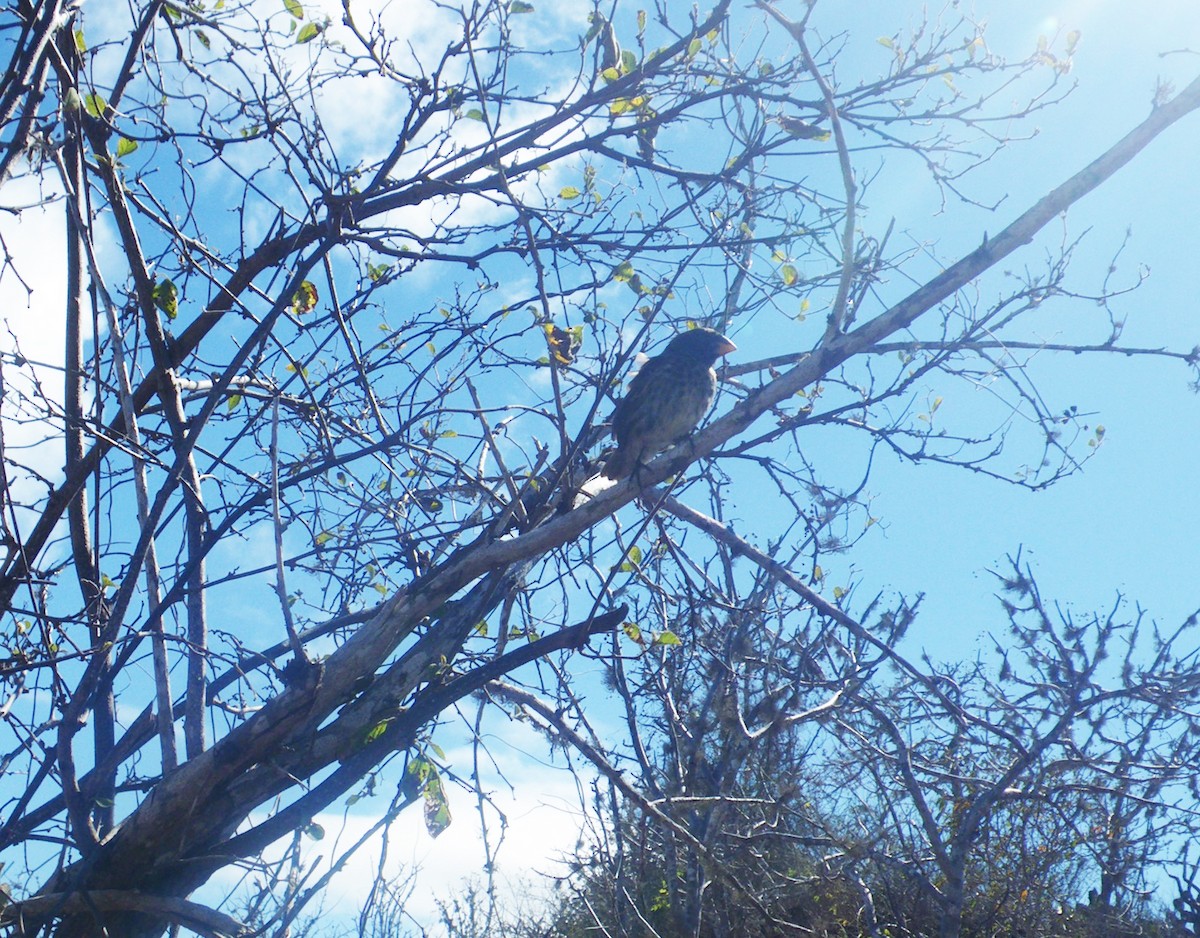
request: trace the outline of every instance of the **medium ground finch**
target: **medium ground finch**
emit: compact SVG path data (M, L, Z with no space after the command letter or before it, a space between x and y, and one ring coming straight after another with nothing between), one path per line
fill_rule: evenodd
M631 382L626 394L617 406L612 419L613 434L617 442L617 449L608 459L601 473L606 478L617 480L630 476L646 460L687 436L699 423L710 407L716 390L716 376L712 367L718 358L735 350L736 346L724 336L710 329L696 328L676 336L661 354L647 361Z

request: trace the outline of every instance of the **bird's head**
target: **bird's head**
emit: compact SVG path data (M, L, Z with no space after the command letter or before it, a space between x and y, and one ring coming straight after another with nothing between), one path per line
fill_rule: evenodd
M695 328L682 333L672 339L664 353L665 354L682 356L700 361L710 366L720 357L735 351L737 347L726 337L720 333L706 328Z

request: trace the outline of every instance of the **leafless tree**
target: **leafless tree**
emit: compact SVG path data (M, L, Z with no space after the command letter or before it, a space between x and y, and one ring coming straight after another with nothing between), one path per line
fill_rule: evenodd
M47 361L27 350L37 330L16 330L3 355L3 546L0 592L10 643L3 665L4 808L0 839L21 885L4 918L22 933L158 935L173 923L207 935L238 933L246 924L187 898L220 869L271 865L262 855L344 798L378 798L378 834L405 807L422 803L433 830L445 824L444 770L428 734L439 715L475 695L543 716L600 766L611 756L571 704L570 665L596 635L610 636L601 655L686 641L687 620L726 614L744 630L782 588L794 598L778 609L778 648L805 669L801 629L893 669L892 630L860 625L822 596L821 557L848 548L871 524L863 479L833 479L798 452L825 432L1040 488L1076 470L1094 449L1096 427L1042 398L1023 360L1046 352L1153 355L1192 366L1193 351L1126 347L1111 301L1139 278L1086 291L1068 277L1069 237L1017 281L988 274L1200 104L1200 81L1161 101L1119 141L988 236L935 260L892 242L893 222L864 211L880 153L903 177L918 173L948 199L969 197L968 174L1028 130L1028 118L1064 97L1072 37L1007 64L968 18L929 23L876 44L871 75L840 67L852 40L810 3L800 19L769 5L538 10L522 0L404 5L402 14L344 3L338 23L294 1L130 4L127 10L16 0L4 8L0 132L5 286L63 335L63 355ZM634 355L694 321L729 331L743 350L724 374L718 416L693 438L592 499L580 498L603 441L603 423ZM906 764L888 721L915 718L917 684L899 694L909 711L842 707L861 678L843 662L826 691L835 721L876 755ZM946 876L1042 756L979 781L960 828L927 835ZM1097 737L1087 755L1108 760L1102 799L1141 797L1139 744ZM951 394L987 376L1007 410L946 423L930 388ZM1048 303L1084 300L1075 330L1057 346L1032 338L1025 319ZM721 540L747 492L766 519L755 542ZM273 923L284 930L322 890L297 872ZM626 782L627 794L699 851L704 838ZM53 212L58 237L29 251L20 226ZM770 688L771 721L790 720L803 699ZM1096 706L1089 672L1063 713ZM733 893L744 886L709 857L704 872ZM1066 642L1057 664L1086 669L1089 653ZM776 907L756 900L755 911L771 928L791 928ZM997 735L1004 714L985 709L972 732ZM66 284L60 309L42 303L53 283ZM914 788L886 791L922 810ZM1119 843L1114 872L1138 840Z

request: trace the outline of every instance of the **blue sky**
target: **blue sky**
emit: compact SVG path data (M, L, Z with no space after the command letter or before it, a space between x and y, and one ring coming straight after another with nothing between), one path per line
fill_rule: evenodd
M1189 371L1180 363L1109 356L1075 357L1046 354L1034 360L1041 385L1054 402L1095 414L1089 422L1106 427L1103 444L1081 472L1043 492L1032 492L960 470L902 463L885 453L878 458L869 487L878 524L827 581L826 592L843 575L865 598L882 589L927 596L909 641L946 660L989 649L988 631L1002 632L1004 624L989 571L1020 548L1049 596L1080 612L1106 609L1119 591L1169 627L1200 607L1193 549L1200 513L1192 493L1200 426L1200 400L1188 389ZM994 212L952 203L942 213L937 195L914 168L893 193L874 189L867 225L883 226L894 213L900 227L937 237L940 254L949 261L975 246L985 231L997 231L1046 191L1091 160L1147 114L1159 77L1183 87L1200 69L1200 56L1188 52L1160 58L1160 53L1189 46L1200 50L1200 9L1187 2L1156 3L1153 14L1132 18L1126 4L1106 2L977 4L993 49L1014 60L1033 51L1041 34L1061 40L1072 29L1083 33L1070 78L1080 84L1066 102L1036 119L1037 137L1001 153L969 186L980 202L1004 201ZM1164 135L1131 166L1087 199L1010 264L1037 263L1049 242L1090 232L1077 252L1074 281L1081 286L1100 282L1128 227L1133 235L1120 260L1118 276L1132 283L1144 265L1151 276L1138 290L1114 304L1127 320L1124 338L1131 345L1190 347L1200 343L1200 325L1192 277L1200 244L1192 219L1200 192L1191 164L1200 148L1200 121L1194 117ZM836 21L860 39L863 54L874 54L876 37L890 31L902 7L917 16L920 4L824 2L817 20ZM435 841L424 855L435 883L463 854L463 841L456 841L445 854ZM1051 342L1081 312L1072 304L1051 304L1045 312L1046 339ZM960 388L942 404L943 417L969 419L979 397ZM518 848L501 857L501 868L538 867L536 849ZM853 465L857 454L836 451L812 456ZM532 831L515 824L517 844L537 837L537 821ZM749 518L753 509L741 495L737 500Z
M1187 367L1160 360L1045 355L1040 359L1041 385L1053 401L1095 413L1094 422L1105 426L1104 443L1084 471L1042 492L1032 493L966 473L931 466L913 467L882 459L872 485L885 530L856 553L863 585L925 591L927 599L913 639L951 655L966 647L980 628L1001 624L985 571L1022 545L1046 593L1081 609L1104 609L1120 590L1164 624L1175 624L1200 606L1200 591L1194 586L1194 544L1200 515L1191 478L1197 458L1200 400L1189 389ZM1200 50L1200 8L1184 3L1154 4L1154 13L1131 20L1128 7L1110 2L998 5L989 19L993 47L1019 50L1042 34L1078 29L1083 33L1071 75L1080 85L1067 101L1038 120L1038 137L1001 154L983 175L982 197L1010 193L1007 202L992 214L966 210L960 228L965 234L999 228L1037 197L1113 143L1148 112L1157 78L1184 86L1200 67L1200 54L1182 53L1160 58L1158 53L1189 47ZM1187 349L1200 343L1200 323L1193 279L1200 239L1191 216L1200 196L1200 183L1188 167L1200 143L1200 121L1191 119L1171 129L1132 164L1070 212L1064 226L1075 236L1091 229L1076 260L1077 282L1098 281L1129 227L1132 236L1119 264L1127 280L1144 264L1151 276L1140 288L1115 304L1126 316L1125 343ZM943 408L972 407L962 397L944 402ZM1053 312L1068 321L1079 312L1069 306Z
M1061 406L1076 405L1106 429L1103 445L1083 471L1045 492L1033 493L969 473L928 465L913 467L881 453L869 486L879 523L844 560L830 563L826 589L853 582L864 597L883 589L927 595L910 640L946 658L972 654L984 632L1004 626L987 571L1019 548L1033 564L1045 594L1083 610L1106 608L1119 590L1170 626L1200 606L1193 545L1200 520L1191 478L1199 461L1200 400L1187 389L1187 369L1161 360L1046 355L1035 360L1043 389ZM985 231L997 231L1039 196L1101 152L1146 114L1159 76L1181 87L1200 71L1200 54L1159 54L1200 45L1200 10L1192 0L1157 2L1152 13L1130 14L1129 5L1108 0L976 4L994 50L1014 60L1033 51L1041 34L1061 42L1071 29L1082 33L1070 78L1080 86L1063 104L1037 118L1038 136L1001 153L969 185L983 203L1004 199L995 211L940 201L914 165L897 161L887 184L873 188L864 225L877 232L895 215L898 229L938 240L939 255L949 262L973 247ZM1200 115L1195 115L1154 143L1135 163L1073 210L1064 225L1073 237L1092 229L1076 256L1075 282L1094 285L1130 227L1133 235L1121 258L1120 275L1131 281L1142 264L1151 272L1145 285L1116 304L1127 317L1128 344L1187 348L1200 343L1200 323L1192 280L1200 245L1193 220L1200 193L1193 165L1200 148ZM574 842L571 811L577 787L566 773L546 773L540 742L523 728L495 726L497 749L513 788L492 780L511 818L510 840L500 867L518 876ZM429 840L418 812L410 811L397 825L398 861L419 860L428 866L414 911L432 912L431 897L463 870L475 868L473 803L465 792L450 790L456 823L436 841ZM919 16L920 3L821 1L815 23L849 30L853 39L846 67L886 54L876 40ZM945 396L940 412L945 420L970 419L981 398L959 386ZM835 444L811 457L853 476L861 451ZM1080 310L1069 304L1047 304L1045 335L1050 341ZM364 859L341 882L348 903L374 867ZM358 136L368 149L370 123L352 120L330 131ZM1055 230L1012 262L1035 260L1061 233ZM58 341L32 319L23 329L28 338ZM466 750L450 748L449 758L459 772L470 764ZM546 16L538 26L553 32L552 5L539 4ZM749 351L764 340L750 329L741 344ZM784 1L779 7L795 17L801 4ZM10 300L10 322L19 318L21 303ZM332 832L341 819L330 815L324 825ZM739 497L749 519L753 505ZM43 293L51 309L60 301Z

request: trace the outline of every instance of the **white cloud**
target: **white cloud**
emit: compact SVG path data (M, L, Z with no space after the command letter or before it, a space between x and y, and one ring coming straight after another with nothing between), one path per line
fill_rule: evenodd
M5 256L0 278L0 350L3 354L4 396L0 408L6 454L53 482L61 478L64 460L61 419L64 390L63 372L65 339L66 261L60 246L64 244L65 220L62 200L40 204L56 194L42 191L32 178L8 182L3 191L4 205L22 207L18 214L0 213L0 238ZM15 503L28 504L45 493L44 486L11 467L9 478ZM23 512L18 512L18 522L24 526L34 520ZM48 410L56 417L47 421Z
M481 787L488 795L487 819L499 899L528 904L529 893L560 868L559 859L573 852L585 821L579 801L586 791L577 776L549 757L545 740L526 724L505 721L487 736L488 755L480 758ZM432 928L438 919L440 902L461 894L469 881L481 881L487 858L475 794L449 777L469 775L473 761L471 746L465 744L449 750L438 761L450 769L443 777L453 822L435 839L427 830L420 803L412 805L390 826L388 858L381 872L379 835L351 857L323 894L323 920L352 921L358 914L375 879L414 876L414 888L403 912L422 927ZM321 840L306 840L303 867L311 870L310 883L327 871L329 861L369 831L395 792L395 778L378 777L375 796L359 800L349 811L341 803L313 819L326 833ZM193 897L197 901L221 905L232 914L239 906L227 896L248 887L235 869L226 869ZM453 732L444 726L435 740Z

